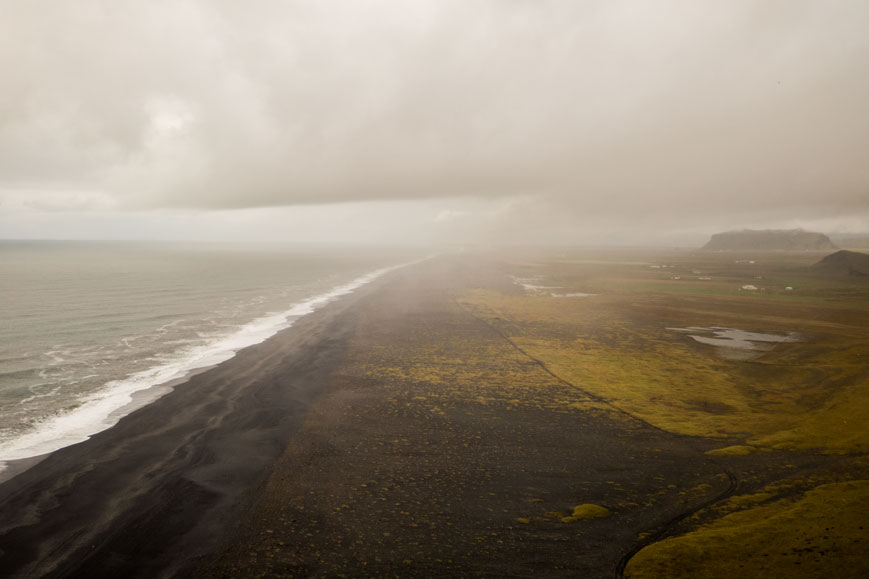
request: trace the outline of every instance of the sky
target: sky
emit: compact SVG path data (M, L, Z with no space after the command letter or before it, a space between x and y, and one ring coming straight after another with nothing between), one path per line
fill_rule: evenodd
M869 2L842 0L632 0L372 0L368 1L90 0L4 0L0 9L0 238L109 239L162 239L396 244L489 243L610 245L703 243L712 232L743 228L806 228L830 233L869 231Z

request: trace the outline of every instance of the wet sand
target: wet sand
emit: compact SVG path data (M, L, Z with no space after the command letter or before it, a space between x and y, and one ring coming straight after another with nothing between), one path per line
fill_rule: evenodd
M509 362L522 368L528 400L495 400L482 404L467 396L432 406L438 385L396 376L385 378L376 368L403 364L398 346L411 342L444 355L444 336L461 336L468 344L510 348L502 335L461 308L453 297L471 286L511 284L494 262L449 256L399 270L297 322L294 327L177 387L173 392L84 443L57 452L0 487L0 575L65 577L250 576L406 577L417 576L618 576L629 554L704 505L729 495L761 470L784 468L784 459L747 457L722 461L702 453L722 443L669 434L616 411L552 407L547 401L584 396L581 390L560 380L534 359ZM558 515L583 502L604 505L612 512L610 517L565 524ZM492 358L482 373L503 363Z
M356 301L365 299L382 282L378 281L298 321L293 327L258 345L242 350L232 359L181 384L164 397L121 420L115 427L93 436L90 440L55 452L25 472L0 485L0 576L142 576L171 576L220 546L232 521L243 512L253 492L300 425L311 402L329 380L331 370L340 360L353 327L344 320Z

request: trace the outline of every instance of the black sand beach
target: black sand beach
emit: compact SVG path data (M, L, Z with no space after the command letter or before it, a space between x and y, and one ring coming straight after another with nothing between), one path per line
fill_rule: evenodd
M815 457L784 453L722 458L703 454L723 442L667 433L610 406L557 376L456 300L458 293L484 284L493 287L510 283L494 262L449 256L399 270L299 321L294 327L177 387L174 391L84 443L57 452L0 487L0 575L28 577L166 577L171 576L416 577L607 577L620 576L628 556L708 505L740 491L750 491L778 473L812 469ZM429 353L441 376L453 373L456 379L426 378L424 370L407 371L409 348ZM564 522L574 505L605 505L610 517Z
M154 403L122 419L117 425L85 442L57 451L28 471L0 485L0 576L142 576L169 576L188 568L193 561L217 548L284 447L301 424L311 401L328 382L332 368L340 361L353 328L345 319L355 303L371 293L374 285L299 320L295 326L265 342L239 352L235 358L194 377Z

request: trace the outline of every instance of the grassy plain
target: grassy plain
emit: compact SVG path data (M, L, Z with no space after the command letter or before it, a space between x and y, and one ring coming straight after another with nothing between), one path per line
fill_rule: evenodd
M667 432L721 440L720 447L707 453L726 461L749 455L786 452L819 457L816 472L780 480L767 480L766 488L698 512L678 527L682 535L649 544L630 561L625 572L632 577L823 576L850 577L865 572L869 534L860 523L869 519L869 483L863 455L869 450L869 289L869 280L815 275L808 266L822 258L822 253L563 252L556 254L529 253L502 257L502 271L514 284L503 288L479 287L463 292L457 299L466 310L501 333L522 353L580 391L588 404L624 412ZM749 351L701 343L676 328L721 327L795 338L763 350ZM836 475L826 472L822 456L841 455L849 466Z

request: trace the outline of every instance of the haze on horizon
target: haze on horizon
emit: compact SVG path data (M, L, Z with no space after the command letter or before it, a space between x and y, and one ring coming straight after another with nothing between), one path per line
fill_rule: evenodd
M0 238L102 238L401 243L700 243L716 231L746 227L804 227L826 232L869 232L869 2L852 1L508 1L238 2L195 0L176 2L9 0L0 7L0 62L4 78L0 107Z

